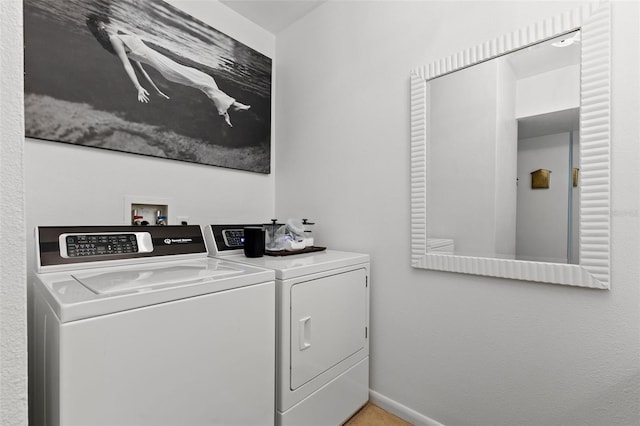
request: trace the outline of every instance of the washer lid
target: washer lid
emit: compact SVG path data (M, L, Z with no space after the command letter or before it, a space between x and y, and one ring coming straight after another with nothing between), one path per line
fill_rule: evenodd
M275 277L274 271L212 258L188 259L112 267L104 267L69 271L40 273L34 274L33 287L35 293L43 296L59 320L63 323L150 306L182 299L207 295L259 284L271 283Z
M241 274L241 271L225 266L199 262L187 262L177 265L152 267L148 265L143 269L135 269L119 270L107 272L77 273L72 274L73 278L96 294L112 294L122 292L145 291L162 287L198 283Z

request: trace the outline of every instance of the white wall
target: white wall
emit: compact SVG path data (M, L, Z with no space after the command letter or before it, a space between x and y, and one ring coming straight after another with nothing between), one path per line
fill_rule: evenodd
M496 151L497 135L496 117L498 112L498 61L488 61L475 68L443 76L430 82L429 156L430 160L427 170L429 202L435 208L428 210L427 235L432 238L454 239L455 254L494 257L496 248L496 177L493 171L497 161ZM467 125L469 117L473 117L473 125ZM478 215L478 209L485 213Z
M516 252L516 225L517 191L516 181L517 177L517 153L518 125L515 117L516 105L516 77L509 62L503 58L499 58L497 70L497 101L496 106L495 175L494 193L495 201L495 225L496 232L495 253L496 257L514 259Z
M517 81L517 94L516 117L520 118L580 107L580 65L573 65L524 78Z
M0 39L2 43L0 50L0 424L4 426L14 426L26 424L27 414L27 356L25 231L23 161L23 111L22 0L2 0L0 4Z
M428 210L427 233L431 238L445 238L454 240L456 254L470 256L515 258L516 175L517 153L517 123L515 119L516 85L515 75L508 62L502 57L462 71L440 77L431 81L429 85L429 164L427 168L428 203L434 207Z
M640 177L638 25L640 14L636 1L613 3L612 290L602 291L414 269L410 267L410 235L409 70L580 5L575 2L372 2L328 1L305 18L277 36L277 213L282 217L313 217L317 239L332 248L368 252L372 255L372 282L371 387L375 398L420 422L427 416L447 425L628 425L640 423L639 309L640 269L639 211Z

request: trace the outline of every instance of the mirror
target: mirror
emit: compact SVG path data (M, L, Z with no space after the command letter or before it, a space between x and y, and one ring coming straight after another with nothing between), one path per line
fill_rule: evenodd
M427 252L560 263L571 263L577 232L573 232L573 187L570 182L574 162L574 150L579 146L578 117L580 102L580 31L574 32L527 47L458 71L431 79L427 83L428 128L429 132L427 180L428 211L427 218ZM531 185L540 173L546 173L547 179L544 185Z
M413 267L605 289L609 287L609 75L610 12L608 4L585 7L531 26L413 71L411 76L412 192L412 263Z

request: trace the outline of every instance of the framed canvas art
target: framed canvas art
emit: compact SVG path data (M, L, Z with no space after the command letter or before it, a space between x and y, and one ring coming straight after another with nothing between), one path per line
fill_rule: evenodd
M27 137L261 173L270 173L271 97L272 63L271 59L161 0L24 0L25 48L25 131Z

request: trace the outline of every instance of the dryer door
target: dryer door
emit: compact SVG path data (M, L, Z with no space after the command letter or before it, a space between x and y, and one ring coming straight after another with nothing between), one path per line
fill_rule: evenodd
M366 273L365 268L351 271L296 284L291 287L291 380L290 387L294 390L321 374L350 356L365 348L366 343L367 305Z

